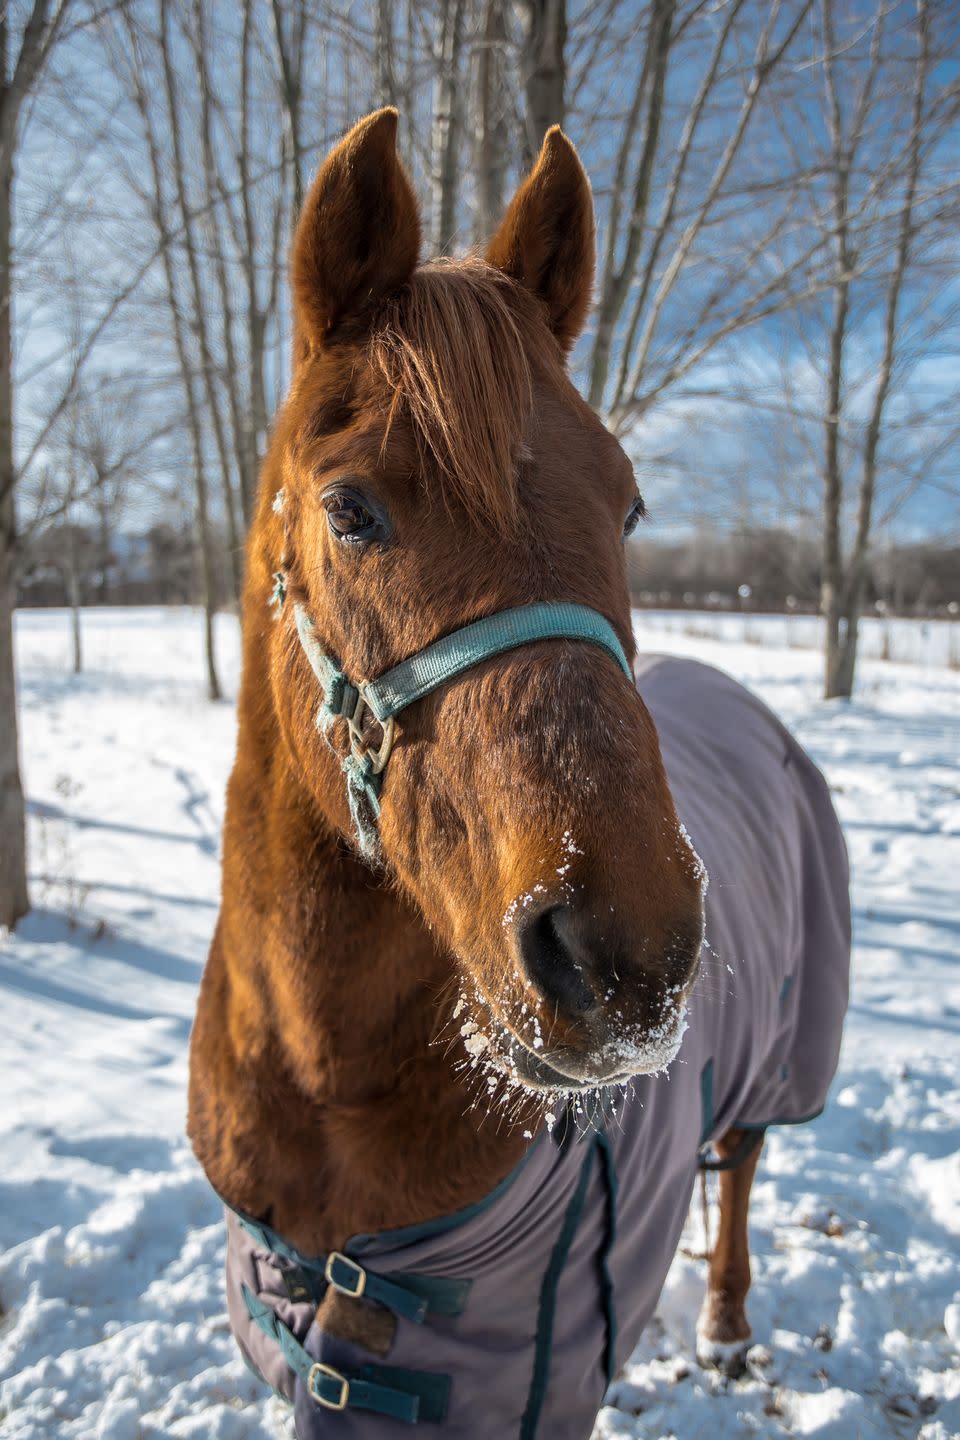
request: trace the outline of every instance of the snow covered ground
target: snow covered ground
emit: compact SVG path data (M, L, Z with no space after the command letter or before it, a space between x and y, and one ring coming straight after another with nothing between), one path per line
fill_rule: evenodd
M223 789L233 750L233 708L202 699L199 622L189 611L136 610L85 614L86 675L69 675L67 620L56 612L20 614L17 627L35 911L0 948L0 1000L6 1017L0 1047L0 1308L0 1435L13 1440L145 1440L160 1436L262 1440L290 1435L286 1408L265 1396L233 1350L222 1300L220 1211L182 1139L187 1041L197 982L215 915ZM752 1320L756 1342L748 1377L733 1383L697 1370L692 1329L703 1289L702 1229L696 1204L656 1318L598 1421L597 1440L806 1435L825 1440L960 1436L960 673L941 667L866 661L854 705L818 701L819 658L811 650L669 633L670 617L637 614L640 648L671 650L716 662L755 688L791 725L829 776L846 830L855 874L856 951L853 1002L834 1102L817 1124L770 1135L754 1192ZM235 621L222 618L217 638L233 691L239 650Z
M698 639L719 639L771 647L821 650L823 645L823 621L818 615L768 614L745 611L735 613L704 610L663 611L646 610L638 614L638 624ZM865 657L928 666L944 666L960 670L960 619L921 620L865 616L859 624L859 655Z

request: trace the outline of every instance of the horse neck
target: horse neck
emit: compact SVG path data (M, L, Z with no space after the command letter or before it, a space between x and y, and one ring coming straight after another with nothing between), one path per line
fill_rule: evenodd
M419 914L349 851L303 788L274 717L262 706L266 680L256 642L246 647L237 758L229 786L224 836L223 897L219 921L204 978L192 1044L190 1136L211 1180L231 1204L261 1217L303 1248L319 1250L343 1243L349 1234L415 1223L480 1199L516 1162L525 1147L521 1125L503 1134L469 1110L470 1097L445 1046L436 1042L456 998L453 963L437 945Z

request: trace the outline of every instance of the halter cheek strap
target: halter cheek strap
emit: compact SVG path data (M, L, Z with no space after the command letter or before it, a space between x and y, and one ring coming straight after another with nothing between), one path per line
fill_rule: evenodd
M582 640L605 649L632 681L632 672L615 630L603 616L589 607L567 602L536 603L502 611L463 627L429 645L371 681L354 685L320 646L312 620L301 605L295 605L295 622L300 642L320 685L322 697L316 727L327 737L336 719L345 718L349 726L350 750L343 760L351 818L362 853L369 858L377 854L377 830L383 774L395 739L395 717L409 706L466 671L499 654L546 639ZM384 738L376 749L371 749L362 736L368 711L381 726Z

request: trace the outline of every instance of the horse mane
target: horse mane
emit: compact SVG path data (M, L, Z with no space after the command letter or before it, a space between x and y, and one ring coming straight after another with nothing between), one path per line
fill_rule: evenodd
M536 302L511 279L475 257L457 261L439 260L423 265L382 307L370 341L371 360L386 378L393 394L387 432L400 406L412 423L421 460L431 456L443 480L472 518L502 534L511 532L517 517L517 467L524 454L533 396L530 356L534 353L550 364L552 351ZM559 351L553 363L562 369Z

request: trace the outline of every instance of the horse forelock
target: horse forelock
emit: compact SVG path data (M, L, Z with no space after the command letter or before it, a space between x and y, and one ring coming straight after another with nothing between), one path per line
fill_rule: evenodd
M385 303L368 345L372 364L386 379L394 397L390 420L402 407L412 426L421 459L431 458L443 484L474 520L501 533L510 533L518 515L518 465L525 459L533 401L533 367L562 370L561 358L532 298L500 272L476 259L432 262L419 268L404 287Z

